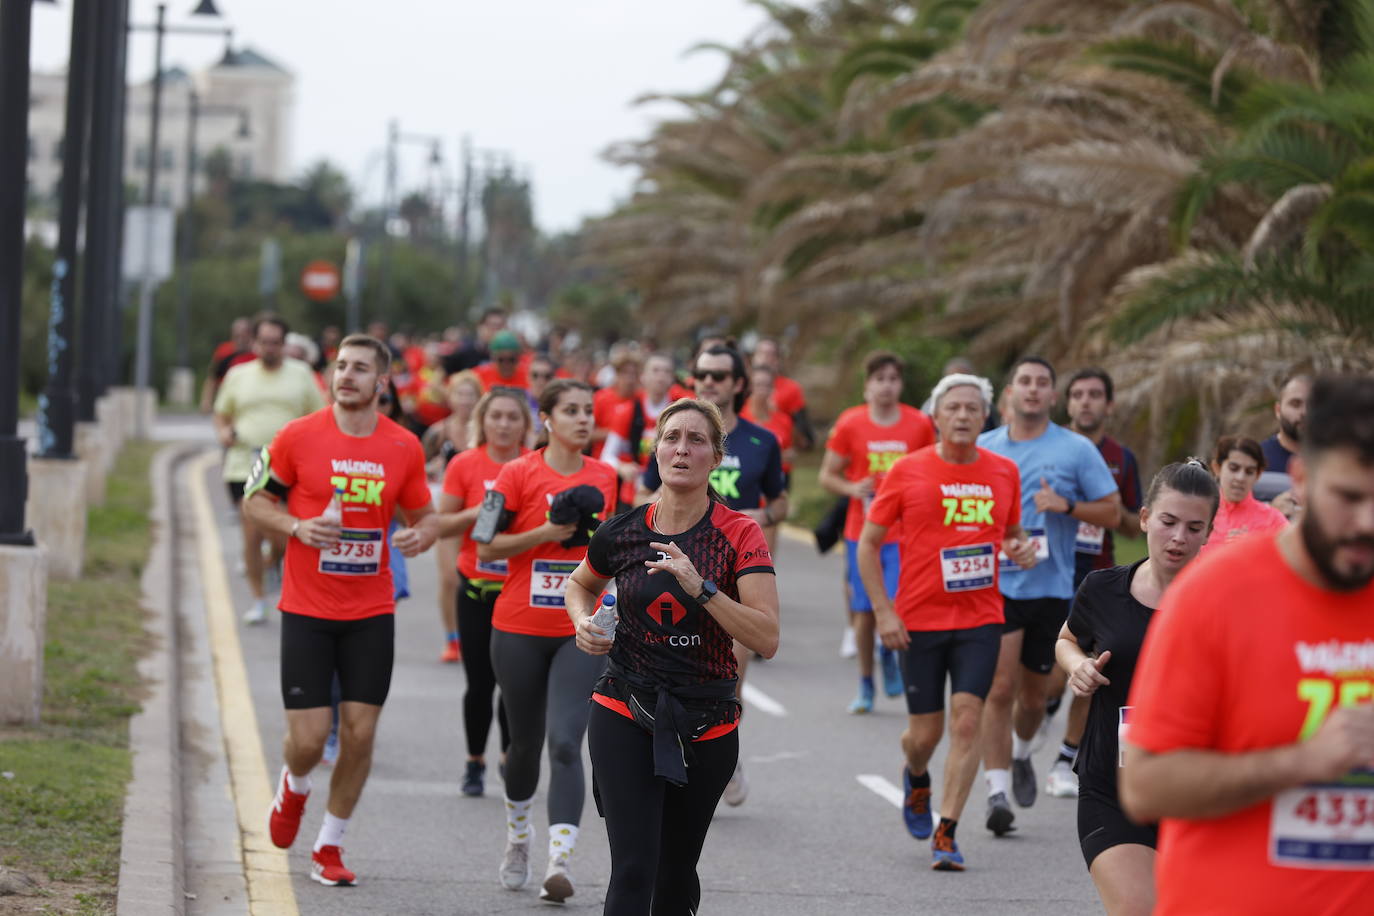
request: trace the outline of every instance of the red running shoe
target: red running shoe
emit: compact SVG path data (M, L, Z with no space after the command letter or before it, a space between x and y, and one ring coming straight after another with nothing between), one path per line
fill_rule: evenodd
M461 661L462 657L460 643L458 640L452 640L447 642L445 650L441 655L441 662L446 663L456 663Z
M354 872L344 867L341 861L341 848L334 845L327 845L312 853L312 862L311 879L327 886L355 886L356 876Z
M288 768L284 765L281 772L278 789L269 814L269 832L272 843L279 848L288 849L296 838L301 822L308 794L295 793L289 789L288 778Z

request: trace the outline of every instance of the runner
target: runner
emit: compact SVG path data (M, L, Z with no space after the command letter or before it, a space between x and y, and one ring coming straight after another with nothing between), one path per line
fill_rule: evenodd
M418 439L377 412L375 403L391 361L385 344L360 334L342 340L333 377L333 405L286 425L263 451L246 491L245 514L263 529L289 536L282 596L281 689L286 712L285 760L269 817L270 839L279 848L289 848L295 839L311 786L310 773L319 762L331 727L331 687L336 674L341 688L339 756L333 770L326 814L313 849L311 878L325 885L355 885L357 876L341 863L341 842L369 774L378 719L389 689L393 660L395 598L383 537L397 508L411 526L395 533L392 543L409 557L424 551L434 542L437 527Z
M1252 491L1260 475L1266 468L1266 457L1259 443L1246 437L1224 436L1215 445L1211 468L1219 483L1222 499L1211 535L1204 548L1209 553L1221 546L1255 534L1274 533L1288 526L1288 519L1278 510L1255 499Z
M489 345L491 361L477 366L474 370L486 390L499 386L511 387L525 389L528 385L527 368L522 344L516 334L508 330L501 330L492 337Z
M279 316L267 314L257 317L252 326L253 351L257 358L229 370L216 394L212 418L219 443L225 448L223 474L234 507L241 507L246 484L258 453L288 422L318 410L325 404L312 370L304 362L284 357L284 346L289 327ZM286 548L286 538L269 534L245 516L241 523L244 574L253 600L242 619L248 625L267 622L265 572L269 569L275 574ZM270 546L270 558L264 563L263 544Z
M640 379L640 389L631 399L616 406L610 417L608 430L601 452L601 459L617 469L621 478L620 503L624 509L633 505L637 482L651 461L657 416L672 402L670 394L674 381L674 365L671 357L661 353L654 353L645 360Z
M203 414L212 414L214 400L229 369L256 358L253 352L253 319L241 317L232 320L229 339L217 345L212 354L201 392L200 409Z
M962 872L965 863L954 836L978 766L977 740L983 704L996 667L1003 616L1002 599L996 588L999 548L1027 568L1035 563L1035 548L1019 524L1021 509L1019 473L1012 462L975 445L991 406L992 388L985 378L954 373L941 380L932 396L940 442L896 461L869 512L858 547L859 565L885 647L904 653L909 721L900 741L905 756L903 817L910 833L919 840L932 836L933 869ZM944 729L944 700L947 676L951 693L950 746L945 766L940 826L933 823L929 762ZM894 608L880 556L892 529L900 532L904 560Z
M577 650L564 604L565 581L585 556L590 530L615 507L617 479L614 469L581 453L590 440L593 422L591 386L570 380L555 380L546 387L539 415L549 439L548 445L505 465L485 500L471 536L477 543L478 562L508 561L507 581L493 608L491 648L492 663L506 708L511 738L504 777L508 840L498 874L504 887L520 891L530 880L531 813L546 732L551 771L548 791L549 859L540 898L559 903L574 894L568 863L576 842L584 800L584 782L581 747L589 709L587 699L605 664Z
M1120 495L1100 452L1085 438L1050 422L1050 412L1056 401L1054 367L1038 357L1023 357L1014 365L1005 391L1011 416L1009 424L979 436L979 446L1014 460L1021 474L1022 523L1037 545L1037 565L1024 570L1004 561L998 587L1006 600L1004 630L995 678L987 699L982 728L984 764L989 796L987 827L1000 837L1011 829L1015 817L1006 798L1009 788L1021 807L1034 804L1038 785L1030 759L1032 742L1044 715L1049 677L1054 667L1054 647L1073 593L1074 550L1080 521L1113 529L1119 524Z
M1273 409L1279 430L1261 443L1265 466L1270 470L1281 473L1287 473L1290 460L1299 450L1302 441L1312 377L1306 371L1294 371L1284 378L1279 387Z
M1084 858L1105 909L1110 914L1150 914L1153 904L1153 878L1157 832L1154 825L1135 825L1122 813L1117 790L1120 756L1118 736L1140 650L1155 608L1175 577L1197 555L1208 536L1219 499L1217 485L1200 460L1167 465L1154 478L1140 515L1147 541L1148 557L1134 564L1092 572L1078 590L1055 649L1059 667L1068 673L1075 697L1089 700L1089 712L1082 752L1077 758L1078 786L1078 835Z
M831 429L819 474L820 486L835 495L850 497L843 535L847 546L847 593L851 624L854 630L860 679L858 693L847 709L851 714L871 713L874 702L874 627L873 608L860 577L857 560L857 544L864 525L864 516L889 468L904 455L935 443L934 425L923 412L900 402L905 364L894 352L878 351L869 354L864 360L864 404L844 410ZM900 573L900 529L890 531L880 553L889 600L895 595ZM903 695L901 661L890 647L883 644L880 648L885 693L891 698Z
M487 491L494 485L503 465L529 451L523 445L533 424L523 393L516 389L497 388L483 396L474 408L475 445L454 458L446 468L439 506L441 537L462 543L456 554L457 586L455 590L457 630L467 650L462 655L466 686L463 701L463 721L468 753L461 791L468 797L484 794L486 765L485 752L492 719L492 702L496 684L490 651L493 610L508 571L506 561L478 562L476 541L466 535L474 524ZM503 761L511 740L503 701L497 707Z
M798 445L802 450L809 450L815 440L814 428L807 410L804 391L801 385L791 378L783 375L781 365L781 347L776 339L769 337L760 337L755 344L752 356L752 365L769 367L775 374L775 380L773 400L776 407L793 421Z
M595 424L592 442L598 447L602 447L614 424L617 411L624 405L631 404L638 394L642 367L640 357L623 346L615 356L611 365L612 383L598 389L594 396L594 408Z
M1134 821L1160 820L1156 913L1254 913L1365 914L1374 895L1374 703L1371 612L1374 608L1374 378L1323 376L1313 382L1300 453L1289 468L1304 511L1299 521L1278 534L1252 537L1207 557L1185 573L1165 597L1147 636L1129 701L1129 730L1120 787L1123 808Z
M1115 481L1121 500L1121 524L1112 531L1081 521L1078 527L1073 586L1075 594L1088 573L1096 569L1109 569L1115 565L1115 536L1136 537L1141 532L1139 514L1141 493L1138 464L1133 452L1105 433L1114 405L1114 387L1110 375L1100 368L1085 368L1073 373L1066 387L1069 428L1095 443ZM1051 797L1076 797L1079 785L1073 767L1081 742L1089 705L1087 699L1076 695L1070 701L1068 719L1058 755L1047 777L1046 792ZM1032 747L1037 748L1048 735L1052 720L1061 704L1067 682L1067 672L1057 665L1051 675L1045 716Z
M693 376L697 397L713 404L720 413L725 431L725 456L710 475L711 488L727 507L744 513L765 529L782 521L787 516L788 504L781 467L781 451L776 438L766 430L737 416L748 397L748 375L744 360L737 350L722 345L714 345L702 351L694 364ZM742 804L748 795L748 782L741 763L737 763L735 773L723 794L726 802L734 807ZM637 505L649 501L662 484L658 466L656 462L649 464L636 497ZM751 651L736 642L738 688L742 693Z
M756 365L750 369L750 395L740 413L740 417L764 428L773 433L779 442L784 483L784 489L790 492L792 462L795 454L794 445L795 428L791 416L776 408L772 400L776 373L768 366ZM763 529L770 552L775 552L777 539L780 529L780 523Z
M770 554L757 523L711 499L708 476L725 456L723 423L717 410L704 401L680 400L661 413L653 450L664 484L660 500L617 517L598 530L568 589L568 611L576 627L578 647L595 656L610 653L608 671L597 683L588 736L599 807L605 816L612 863L604 914L696 913L702 895L696 867L714 811L738 758L735 640L771 658L778 646L778 597ZM593 619L598 596L611 577L617 582L619 621L612 641Z
M429 427L421 438L425 453L428 478L433 481L442 481L447 467L455 456L468 449L475 434L473 420L475 407L483 393L481 381L472 370L464 370L449 377L446 383L446 395L450 413L442 420ZM462 657L461 645L455 612L459 587L457 561L459 538L444 536L435 544L435 554L439 572L439 609L445 640L440 659L442 663L458 663Z

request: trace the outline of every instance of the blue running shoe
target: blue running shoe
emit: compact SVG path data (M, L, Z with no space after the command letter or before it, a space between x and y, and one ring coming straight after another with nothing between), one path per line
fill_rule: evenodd
M912 775L907 767L903 769L903 788L905 799L903 805L903 817L908 830L912 836L918 839L925 839L931 836L933 829L933 822L931 810L931 789L927 787L912 787Z
M885 693L888 697L893 698L903 695L905 689L899 656L896 651L882 647L880 655Z
M872 712L874 705L874 686L870 678L861 678L858 694L848 707L848 713L853 714L867 714Z
M945 830L937 832L932 843L932 852L933 858L932 869L939 871L963 871L965 867L963 858L954 839Z

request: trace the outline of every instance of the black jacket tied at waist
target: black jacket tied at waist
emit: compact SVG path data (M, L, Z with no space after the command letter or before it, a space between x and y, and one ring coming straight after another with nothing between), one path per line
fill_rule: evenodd
M711 727L737 721L742 707L736 695L737 679L720 680L688 685L671 685L637 672L631 672L612 662L596 687L597 692L624 701L636 722L653 736L654 774L674 785L685 785L688 780L688 766L693 755L691 744Z

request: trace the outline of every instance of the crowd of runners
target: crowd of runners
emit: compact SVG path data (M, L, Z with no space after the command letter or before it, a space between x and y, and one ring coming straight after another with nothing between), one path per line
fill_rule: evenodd
M1002 838L1040 793L1076 799L1082 856L1107 912L1364 912L1374 887L1374 378L1292 373L1275 390L1275 434L1262 442L1228 433L1208 455L1165 465L1143 485L1135 455L1110 435L1114 381L1101 368L1080 368L1062 380L1051 362L1026 355L996 384L953 359L931 392L904 391L903 357L878 351L863 361L863 398L818 436L800 385L783 373L776 340L703 338L686 360L651 340L619 343L596 362L561 332L530 345L493 309L468 337L457 330L424 342L374 325L366 334L301 336L271 314L239 322L215 358L203 397L225 450L224 480L242 511L249 625L263 625L278 569L285 755L269 819L272 842L293 845L318 765L332 763L325 819L313 846L312 878L330 886L359 880L342 862L342 841L369 774L378 719L390 685L395 602L406 595L405 560L432 549L440 570L439 660L464 665L466 765L454 792L484 795L493 722L507 817L505 836L492 841L498 881L513 892L530 885L539 856L534 801L548 751L542 900L559 903L574 895L572 862L584 809L583 739L590 753L596 811L605 818L612 861L606 914L696 914L702 896L696 868L717 803L743 804L750 786L739 757L748 730L740 699L748 662L779 651L780 613L773 554L798 450L822 447L818 484L838 500L815 534L820 549L845 541L843 653L857 657L858 685L849 713L871 713L881 690L908 707L900 748L905 828L930 846L930 868L958 873L967 867L956 837L981 766L986 792L982 826ZM1060 750L1042 785L1031 756L1052 735ZM1143 538L1142 559L1119 566L1121 538ZM934 780L929 762L948 731L943 773ZM1069 423L1052 419L1062 399Z

